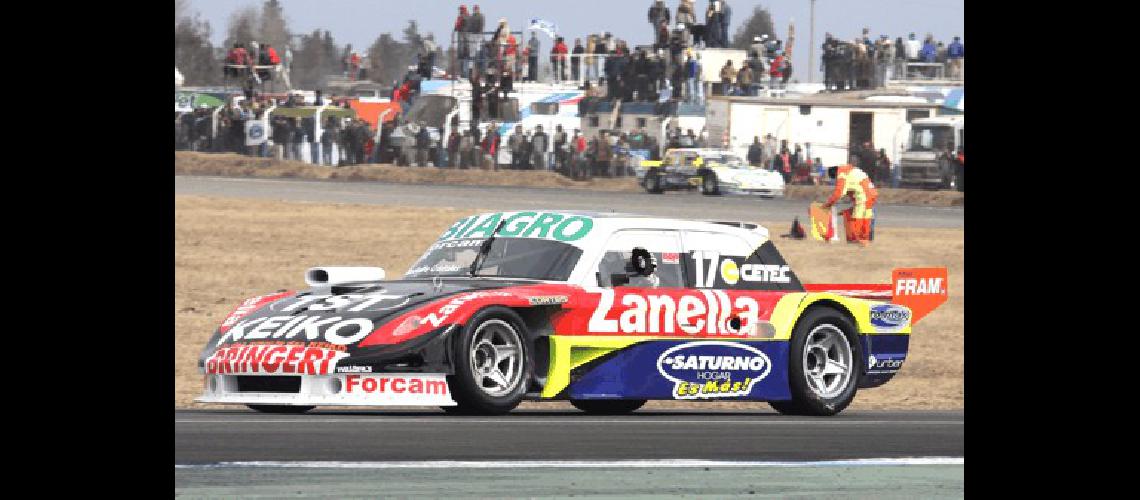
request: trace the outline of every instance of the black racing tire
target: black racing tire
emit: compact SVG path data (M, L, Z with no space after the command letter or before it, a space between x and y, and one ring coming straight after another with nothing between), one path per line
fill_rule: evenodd
M791 338L788 368L788 374L792 398L788 401L772 401L768 403L780 413L791 415L824 416L835 415L847 407L855 397L863 370L863 355L857 331L851 320L842 313L831 307L819 307L810 310L798 321ZM804 352L812 335L834 335L837 329L849 347L849 355L846 361L848 378L842 388L833 394L823 395L816 392L808 381L808 375L804 368L805 360Z
M645 184L646 191L652 194L661 194L663 191L660 185L660 176L653 169L646 173Z
M467 415L472 413L469 409L469 407L457 406L441 406L440 408L446 413L456 415Z
M705 173L702 177L700 190L703 195L720 195L719 182L716 173L711 171Z
M250 404L246 406L255 411L263 413L274 414L301 414L312 410L316 406L304 406L282 405L264 405Z
M444 411L459 414L498 415L507 413L514 409L524 398L533 369L527 332L523 320L511 309L496 306L483 309L474 315L455 338L453 346L454 374L447 377L448 383L457 406ZM487 379L476 380L474 364L481 363L486 367L493 367L501 373L501 363L508 361L488 357L492 351L473 346L477 334L482 334L483 327L496 329L489 334L505 336L519 348L514 367L518 372L503 377L510 383L498 388L503 391L497 394L495 388L488 389L484 385Z
M574 407L588 414L607 415L611 415L628 414L642 407L648 401L643 399L635 400L616 400L612 399L592 400L577 400L571 399L570 402Z

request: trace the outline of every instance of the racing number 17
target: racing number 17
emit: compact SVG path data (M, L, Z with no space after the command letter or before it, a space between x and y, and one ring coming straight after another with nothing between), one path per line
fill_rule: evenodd
M712 287L715 283L715 274L717 267L717 263L719 260L719 253L715 252L693 251L692 256L695 267L695 287L700 288ZM707 270L705 264L706 259L708 261Z

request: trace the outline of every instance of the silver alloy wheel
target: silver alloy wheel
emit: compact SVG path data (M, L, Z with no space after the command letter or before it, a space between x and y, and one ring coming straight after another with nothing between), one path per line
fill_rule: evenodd
M715 181L716 183L715 177L711 174L705 176L703 180L704 186L704 190L706 194L711 194L715 192L716 188Z
M824 324L816 327L809 334L803 350L803 369L809 386L816 395L824 399L836 397L844 391L849 383L854 365L852 351L846 335L841 329L831 324Z
M471 373L478 387L487 395L495 397L506 395L514 390L522 379L522 360L521 339L517 332L508 322L498 319L491 319L482 323L474 333L469 352Z

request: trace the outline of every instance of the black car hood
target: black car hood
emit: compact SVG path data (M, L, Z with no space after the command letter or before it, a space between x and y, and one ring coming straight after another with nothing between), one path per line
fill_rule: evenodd
M401 314L429 302L468 291L493 289L534 283L528 281L452 278L439 280L421 279L348 283L327 287L319 287L290 294L264 305L237 320L228 328L219 328L207 344L203 356L224 345L272 342L285 342L328 343L352 348L372 331Z

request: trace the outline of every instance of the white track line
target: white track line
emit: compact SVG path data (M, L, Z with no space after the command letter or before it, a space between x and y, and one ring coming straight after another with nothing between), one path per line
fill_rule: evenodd
M453 469L457 468L482 469L547 468L684 468L707 467L849 467L872 466L939 465L964 465L964 457L912 457L908 458L884 458L814 461L733 461L680 459L664 460L614 460L602 461L592 460L572 461L391 461L369 462L309 461L270 461L220 462L211 464L175 465L175 469L206 469L243 467L254 468L315 468L338 469Z
M339 419L323 418L265 419L176 419L175 423L207 423L216 424L259 423L370 423L386 424L397 423L436 424L469 423L528 424L700 424L765 425L830 425L834 426L895 424L902 425L964 425L963 420L909 421L875 420L839 420L831 419L809 420L708 420L698 419L690 420L624 419L599 420L595 419L527 419L513 418L491 419L452 419L425 417L421 418L387 418L380 416L376 418L345 418Z

